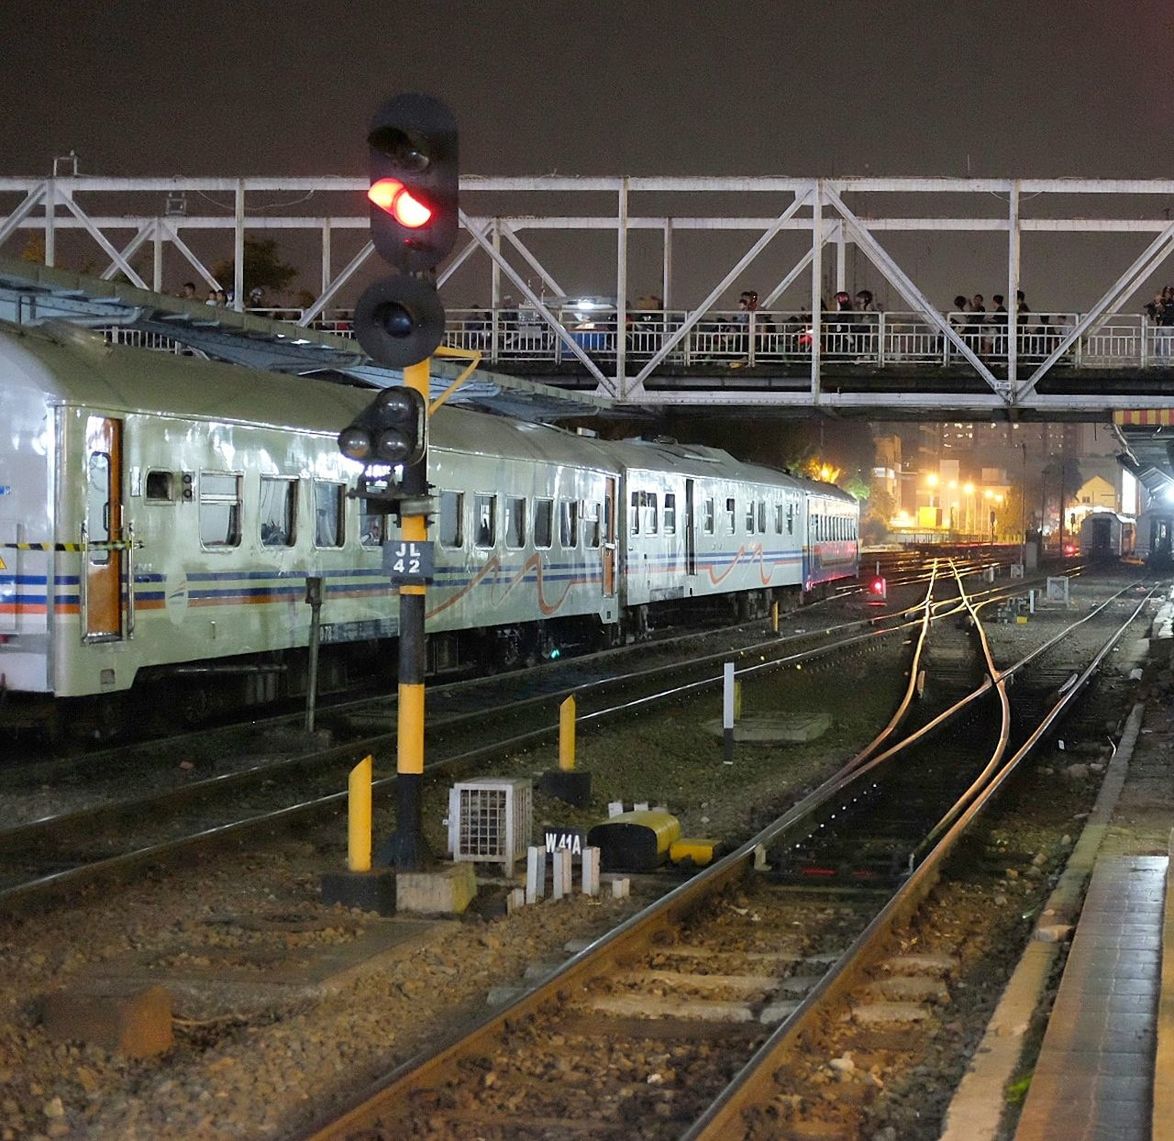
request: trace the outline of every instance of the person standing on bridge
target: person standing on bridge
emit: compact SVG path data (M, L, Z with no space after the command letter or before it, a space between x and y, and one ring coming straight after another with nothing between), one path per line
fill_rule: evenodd
M1008 312L1005 306L1003 294L996 294L992 296L996 307L989 321L993 331L993 347L995 356L1005 356L1007 351L1007 338Z
M966 324L966 340L968 345L977 356L984 352L982 332L983 327L986 323L986 310L983 295L975 293L970 302L970 312L972 316Z
M1156 355L1168 364L1174 348L1174 285L1167 285L1162 291L1158 299L1159 303L1157 317Z
M751 314L757 311L759 300L757 290L745 290L740 293L738 304L738 312L734 314L733 321L736 334L734 341L734 351L740 357L748 357L750 349L750 332L753 321Z
M960 338L965 339L969 328L969 322L966 316L968 305L967 298L963 295L957 295L953 302L953 308L949 316L949 322L951 327ZM948 357L952 360L957 358L957 351L952 344L948 345L949 350Z

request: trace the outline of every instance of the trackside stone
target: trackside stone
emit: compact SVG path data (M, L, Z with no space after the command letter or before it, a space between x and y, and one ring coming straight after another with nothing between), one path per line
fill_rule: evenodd
M477 894L476 876L473 865L467 862L458 862L436 871L418 872L399 871L396 879L397 899L397 911L421 914L462 914Z
M42 1010L44 1026L50 1037L60 1041L83 1041L129 1057L145 1058L167 1051L173 1045L171 995L165 987L145 986L116 980L99 980L84 983L77 988L55 992L45 997Z

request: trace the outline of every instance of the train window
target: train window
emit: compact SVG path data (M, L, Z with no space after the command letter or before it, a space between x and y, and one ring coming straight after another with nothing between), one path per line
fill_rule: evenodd
M757 520L759 533L765 533L767 528L767 510L765 501L759 501L757 505Z
M296 512L296 481L286 478L277 478L262 476L260 482L259 529L261 544L266 547L288 547L294 545Z
M781 503L774 503L774 533L781 535L784 529L784 505Z
M630 533L637 536L640 532L640 515L641 493L637 491L632 491L629 517L630 519Z
M325 548L333 548L342 547L344 540L344 521L345 485L341 484L314 481L315 546Z
M704 501L703 510L703 532L709 534L713 534L715 529L715 502L713 498L708 498Z
M169 471L154 470L146 472L145 497L148 501L163 502L170 502L175 500L175 473Z
M726 498L726 513L727 529L729 534L734 534L736 531L736 500L732 497Z
M564 499L560 501L559 524L560 544L563 549L574 549L578 544L578 534L579 504L577 500Z
M658 532L658 495L654 492L643 493L645 499L644 506L646 525L646 533L652 535Z
M533 531L535 547L541 549L550 549L553 543L553 499L535 499L534 504L534 524Z
M442 490L440 494L438 529L439 542L442 547L453 549L464 547L464 494L460 492Z
M794 533L795 513L795 504L792 502L787 505L787 533L790 535Z
M747 501L745 520L745 530L747 534L754 534L755 530L756 513L754 500Z
M666 492L665 496L663 522L665 535L675 534L676 528L676 510L675 493Z
M110 506L110 480L111 462L109 453L92 452L89 457L87 493L87 539L92 542L105 542L109 540ZM91 550L89 560L92 565L106 565L110 560L110 550Z
M365 509L365 500L364 507L360 512L359 521L359 530L360 542L364 547L380 546L384 543L386 534L386 515Z
M240 493L240 476L234 474L201 472L199 486L199 529L201 545L208 548L237 547L241 540L240 517L241 500Z
M524 498L516 497L506 497L505 544L507 548L516 549L522 549L525 545L525 512L526 502Z
M583 543L586 548L594 549L599 547L602 540L600 503L584 501L583 508Z
M480 548L493 548L496 544L496 497L493 495L477 494L474 499L475 545Z

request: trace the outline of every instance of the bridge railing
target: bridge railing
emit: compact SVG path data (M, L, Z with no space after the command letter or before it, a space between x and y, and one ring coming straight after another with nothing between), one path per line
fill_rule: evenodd
M815 333L810 314L781 311L746 313L714 310L695 323L664 359L669 367L716 365L755 367L809 361ZM946 366L964 361L962 354L941 332L917 313L829 312L821 314L820 349L824 362L878 367L908 365ZM490 361L573 364L576 356L533 310L448 310L446 344L482 351ZM1059 360L1064 366L1133 368L1174 363L1174 329L1167 335L1141 315L1118 315L1104 321L1070 347ZM1016 352L1021 362L1037 363L1047 358L1082 317L1073 311L1025 314L1016 325ZM630 314L624 341L628 371L655 355L686 321L687 312L671 310ZM994 314L946 313L944 317L970 349L983 359L996 364L1008 360L1008 325L993 318ZM614 361L618 341L614 313L578 320L572 311L554 311L576 344L596 361Z
M714 310L698 321L664 358L666 368L793 366L810 361L815 334L810 314L782 311L746 313ZM820 352L824 363L885 368L959 365L966 361L955 345L919 314L898 312L826 312L821 315ZM512 309L448 309L445 345L481 351L488 363L575 366L578 357L536 310ZM1075 368L1123 368L1174 367L1174 328L1156 326L1143 315L1117 314L1100 323L1070 346L1058 363ZM682 310L630 313L625 336L626 371L632 376L683 326L689 314ZM1078 322L1080 313L1027 314L1016 329L1017 357L1022 364L1036 364L1046 359ZM575 344L595 362L612 367L618 354L615 314L593 314L586 318L574 310L552 311ZM963 312L943 315L969 348L989 364L1002 365L1008 358L1008 326L991 318ZM184 350L160 334L117 328L107 330L108 341L179 352ZM311 327L344 336L352 335L352 313L342 310L323 315ZM294 309L251 310L277 320L296 320L301 311Z

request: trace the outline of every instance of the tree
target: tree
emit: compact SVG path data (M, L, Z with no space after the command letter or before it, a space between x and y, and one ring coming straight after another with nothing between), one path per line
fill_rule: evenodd
M892 494L882 487L873 487L867 498L861 524L861 539L868 544L875 544L883 542L889 530L889 521L896 510L896 502Z
M246 298L256 288L268 294L280 294L298 275L298 268L279 259L276 239L244 237L244 291ZM235 263L233 259L225 259L215 264L212 269L213 275L225 290L232 288L235 278Z

